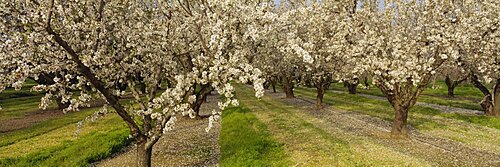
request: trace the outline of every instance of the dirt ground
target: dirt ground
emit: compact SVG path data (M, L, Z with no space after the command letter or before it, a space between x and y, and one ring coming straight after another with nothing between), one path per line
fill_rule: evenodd
M186 117L180 117L175 124L175 129L161 138L153 147L152 166L219 166L220 152L220 148L218 143L220 130L220 124L216 123L212 129L207 133L205 129L208 125L208 119L193 119ZM123 152L95 164L91 166L114 167L118 167L135 166L135 157L136 149L133 144L132 146L125 148ZM218 108L217 103L219 100L219 95L211 95L207 97L207 102L202 105L200 112L201 115L207 115L213 110Z

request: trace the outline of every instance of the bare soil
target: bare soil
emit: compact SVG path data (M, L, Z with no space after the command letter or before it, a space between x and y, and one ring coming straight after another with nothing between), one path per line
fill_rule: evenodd
M208 125L208 119L192 119L188 117L178 117L175 125L175 129L169 133L162 136L160 140L154 145L152 159L152 166L219 166L220 152L220 147L218 143L220 131L220 123L216 123L212 129L207 133L205 129ZM135 156L137 151L135 145L132 145L122 151L122 152L95 164L90 164L93 166L113 167L117 166L121 167L130 166L135 166L136 161ZM219 110L217 103L219 100L219 96L215 94L207 97L207 102L203 104L200 110L200 115L209 115L213 109Z

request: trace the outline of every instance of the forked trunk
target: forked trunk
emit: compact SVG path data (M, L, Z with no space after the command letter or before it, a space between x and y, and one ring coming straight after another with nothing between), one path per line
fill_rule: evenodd
M408 129L407 124L408 112L408 108L402 106L401 102L397 101L395 101L393 106L395 111L395 118L393 122L392 127L391 133L393 137L401 138L405 138L408 137Z
M497 81L493 89L493 91L492 98L490 98L491 102L489 103L487 103L487 98L480 104L484 107L482 108L487 107L488 110L485 109L485 113L488 115L493 116L500 116L500 79L497 79ZM483 103L485 103L485 106L483 106Z
M151 167L151 163L152 151L153 147L151 146L148 147L146 140L144 140L137 143L137 153L136 157L137 161L137 167Z
M486 115L493 116L495 116L495 110L494 112L495 107L493 103L493 97L492 99L491 95L488 95L484 97L480 104L483 109L484 110Z

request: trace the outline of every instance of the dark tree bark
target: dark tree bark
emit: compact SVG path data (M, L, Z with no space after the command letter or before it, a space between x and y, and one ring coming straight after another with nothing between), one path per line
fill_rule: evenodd
M316 102L316 106L317 108L321 108L322 106L324 96L325 90L322 88L317 88L317 93Z
M63 109L68 108L70 104L66 102L67 103L62 102L62 98L60 97L56 97L56 102L58 106L58 109L61 109L59 110Z
M347 83L346 85L348 89L349 94L356 94L357 92L357 86L359 83L359 79L357 78L355 78L353 82L354 83L346 82Z
M269 85L267 85L272 87L273 94L274 93L276 93L276 89L277 79L273 77L269 77L271 78L268 78Z
M321 108L323 103L324 95L326 91L330 85L332 81L332 80L329 76L328 78L324 78L319 80L314 83L314 87L315 86L317 91L316 102L316 106L317 108Z
M200 88L200 92L199 90L196 94L196 98L195 102L191 105L191 107L194 111L195 112L197 117L200 118L201 118L201 115L199 114L200 110L201 107L204 102L206 102L207 96L210 95L210 92L213 91L213 87L207 84L205 85L201 85Z
M268 80L266 80L263 85L264 89L269 89L270 83L270 81Z
M494 107L493 112L495 116L500 116L500 79L497 79L497 81L494 88L494 103L493 101Z
M366 88L367 86L367 89L370 85L369 84L368 77L365 77L364 80L364 84Z
M293 81L291 78L285 76L284 78L283 76L282 82L284 91L286 95L286 98L295 98L293 90L294 86Z
M497 79L494 87L492 92L489 91L486 86L485 86L481 83L476 75L472 74L470 78L473 85L481 91L484 95L484 97L480 104L484 111L486 115L493 116L500 116L500 79Z
M278 92L276 90L276 84L277 83L273 82L271 84L273 90L273 94L274 93Z
M408 112L409 108L400 101L398 100L396 100L392 102L392 103L395 110L395 118L393 122L392 127L391 134L394 136L407 137L408 135L408 129L407 124Z
M38 79L34 80L36 83L46 85L50 85L55 84L54 80L53 80L57 75L53 73L49 74L45 73L38 75ZM58 106L58 109L64 109L68 107L69 107L70 103L66 102L62 102L62 98L58 96L57 95L55 99ZM67 90L70 91L72 90ZM54 93L53 91L52 93Z
M357 84L348 84L348 90L349 94L356 94L357 92Z
M446 76L445 81L445 82L447 86L448 93L448 97L452 97L451 98L455 97L454 91L457 86L463 82L467 80L467 78L462 79L458 80L453 80L448 76Z
M137 144L137 153L136 158L137 166L144 167L151 167L151 161L153 145L149 146L148 147L148 143L145 141L139 141Z

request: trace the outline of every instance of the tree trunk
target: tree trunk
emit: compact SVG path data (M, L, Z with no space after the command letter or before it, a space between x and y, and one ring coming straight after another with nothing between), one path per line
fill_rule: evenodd
M395 137L401 138L405 138L408 137L407 117L408 117L408 107L403 107L403 106L399 100L394 100L393 105L395 112L395 118L393 122L392 127L391 134Z
M359 80L358 78L354 78L353 81L353 83L349 82L344 82L346 83L345 85L348 89L349 94L356 94L357 92L357 85L359 84Z
M453 98L455 97L454 92L455 87L453 86L449 86L448 89L448 97Z
M294 88L293 84L293 80L292 82L289 78L285 77L283 79L283 88L286 95L286 98L296 98L294 97L293 86Z
M500 79L497 79L497 81L494 88L493 94L491 94L489 90L479 81L476 75L472 75L471 77L471 81L473 85L481 91L485 96L481 102L480 104L484 111L486 115L495 116L496 116L500 115L498 111L498 105L496 106L494 105L499 103L499 94L500 90L499 89Z
M69 107L70 104L68 103L64 103L62 102L62 98L60 97L56 97L56 101L58 106L58 109L64 109L68 107Z
M364 79L364 83L365 87L369 88L368 87L370 86L368 81L368 77L365 77Z
M139 167L151 167L151 163L152 151L153 147L152 146L148 146L146 140L143 140L137 143L137 154L136 159L137 164L135 164Z
M445 81L446 84L448 89L448 97L452 97L451 98L455 97L454 93L455 85L451 80L449 76L446 76Z
M277 83L273 82L271 84L273 91L273 93L276 93L276 84Z
M207 97L213 89L210 85L206 84L208 85L201 85L200 91L196 94L196 99L194 103L193 103L191 107L194 111L196 114L196 116L200 118L201 117L199 113L200 111L200 109L203 103L207 101Z
M485 110L485 114L491 116L500 116L500 79L497 79L497 80L493 89L493 94L492 94L485 96L485 97L481 103L482 108Z
M500 79L497 79L497 81L494 87L494 93L493 97L494 95L493 103L494 107L493 110L493 114L496 116L500 116Z
M355 88L357 88L357 84L353 84L349 83L348 86L349 95L350 94L356 94L357 93L357 89Z
M285 86L284 85L284 89L286 96L286 98L295 98L293 90L293 86L289 85Z
M323 99L324 97L325 89L323 87L319 86L317 86L317 93L316 102L316 106L317 108L321 108L322 106Z

